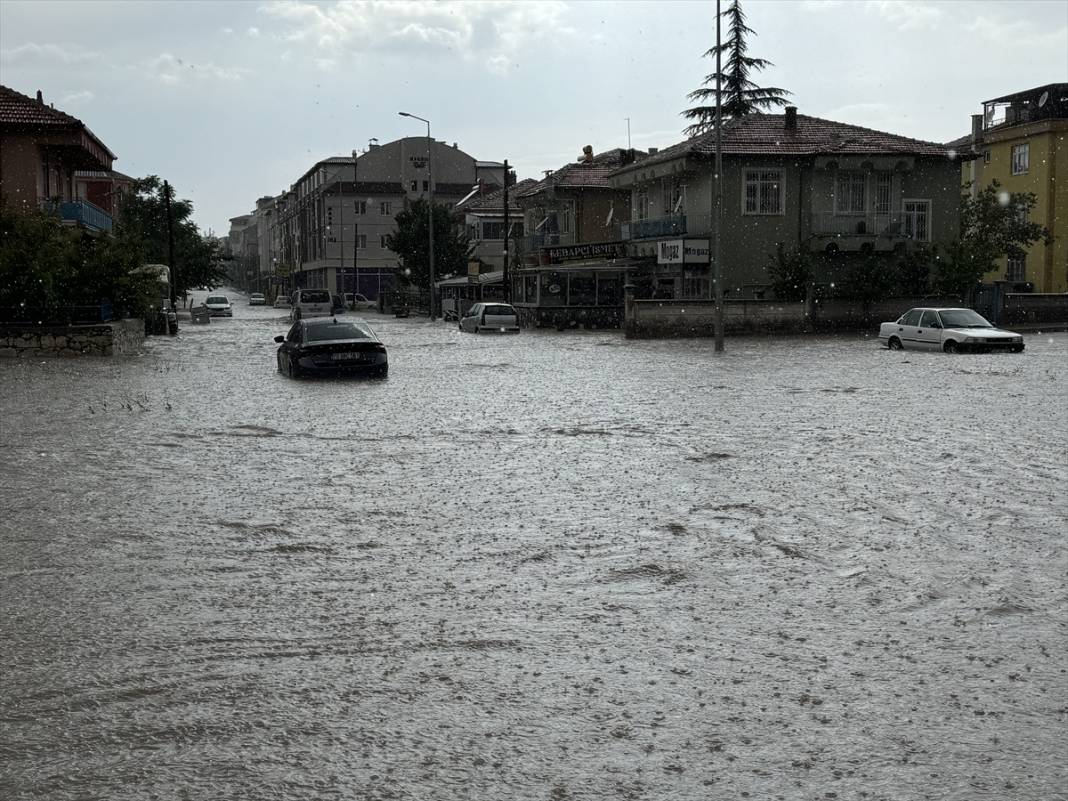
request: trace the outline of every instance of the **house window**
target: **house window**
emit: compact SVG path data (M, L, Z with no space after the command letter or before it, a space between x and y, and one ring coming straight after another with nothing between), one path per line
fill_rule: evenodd
M783 185L781 170L746 170L743 191L743 213L754 215L780 215L784 213Z
M383 249L388 249L387 240L387 235L380 235L380 247Z
M355 213L358 215L365 215L367 211L367 205L366 201L355 201Z
M411 191L418 191L418 180L412 180L410 185L411 187Z
M1007 261L1006 280L1012 282L1021 282L1025 281L1026 271L1026 256L1022 255L1020 256L1010 256Z
M383 216L388 216L392 214L392 206L391 202L381 202L380 205L380 214Z
M362 250L367 248L367 239L365 234L359 234L356 239L357 243L357 248Z
M422 187L424 192L429 191L429 182L425 179L422 183Z
M835 197L835 214L863 214L866 210L866 177L864 173L856 172L842 172L837 175Z
M930 241L931 228L930 223L930 200L905 200L903 204L903 216L905 237L917 241Z
M635 219L640 220L644 220L649 218L650 214L649 196L647 190L643 189L636 192L635 197Z
M988 165L991 161L991 151L987 148L983 153L983 163Z
M504 240L504 226L503 222L491 222L487 221L482 223L482 240Z
M568 234L572 232L574 227L574 220L575 208L572 202L565 201L562 206L562 213L560 231L561 233Z
M1028 143L1013 146L1011 152L1012 174L1015 175L1027 174L1029 170L1029 143Z
M876 214L883 215L888 215L891 210L892 203L891 180L891 173L887 172L878 172L876 176L875 207L874 210Z

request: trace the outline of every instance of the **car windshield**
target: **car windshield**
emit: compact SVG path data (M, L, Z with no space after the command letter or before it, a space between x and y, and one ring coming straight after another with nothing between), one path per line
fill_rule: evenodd
M305 303L331 303L331 297L329 293L325 291L303 291L300 296L300 302Z
M991 323L974 311L966 309L953 309L949 310L943 310L939 312L944 328L987 328L992 327Z
M207 298L206 303L211 304L224 304L228 303L228 298L221 296L211 296Z
M323 341L353 339L374 339L374 335L369 328L358 323L337 321L325 324L308 326L306 332L306 341Z

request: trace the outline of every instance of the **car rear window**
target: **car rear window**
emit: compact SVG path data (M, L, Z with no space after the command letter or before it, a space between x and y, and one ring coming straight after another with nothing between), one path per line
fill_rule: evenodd
M306 341L321 341L351 339L374 339L374 335L367 327L351 322L336 322L323 325L308 326L307 331Z
M324 290L308 290L300 292L300 303L330 303L331 299L330 294Z
M510 306L496 305L486 307L486 314L493 315L514 315L515 313L514 309Z

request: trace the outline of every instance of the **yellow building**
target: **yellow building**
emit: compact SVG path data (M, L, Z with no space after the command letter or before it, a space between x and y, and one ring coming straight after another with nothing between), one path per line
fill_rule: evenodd
M1015 283L1031 283L1035 292L1068 293L1068 83L1058 83L1016 93L984 102L984 113L972 117L972 134L961 143L970 145L976 157L962 165L962 177L973 193L996 180L1006 192L1031 192L1037 197L1029 219L1046 227L1054 236L1053 244L1035 243L1023 259L1002 259L998 269L984 276L984 283L1003 280Z

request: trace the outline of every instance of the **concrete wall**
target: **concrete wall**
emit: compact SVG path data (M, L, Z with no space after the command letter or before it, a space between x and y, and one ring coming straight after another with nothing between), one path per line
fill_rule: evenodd
M126 356L137 352L144 342L144 321L140 319L127 319L122 321L82 326L34 326L0 325L0 358L32 358L44 356Z
M1068 294L1005 294L999 324L1005 326L1022 323L1051 323L1068 324Z
M919 306L960 306L959 299L939 297L890 299L872 304L866 308L858 302L840 299L827 300L807 308L805 302L785 302L769 300L725 300L724 305L724 330L728 333L793 333L815 331L875 329L881 322L895 320L908 309ZM628 302L624 328L627 338L704 337L713 335L714 302L701 300L637 300Z

